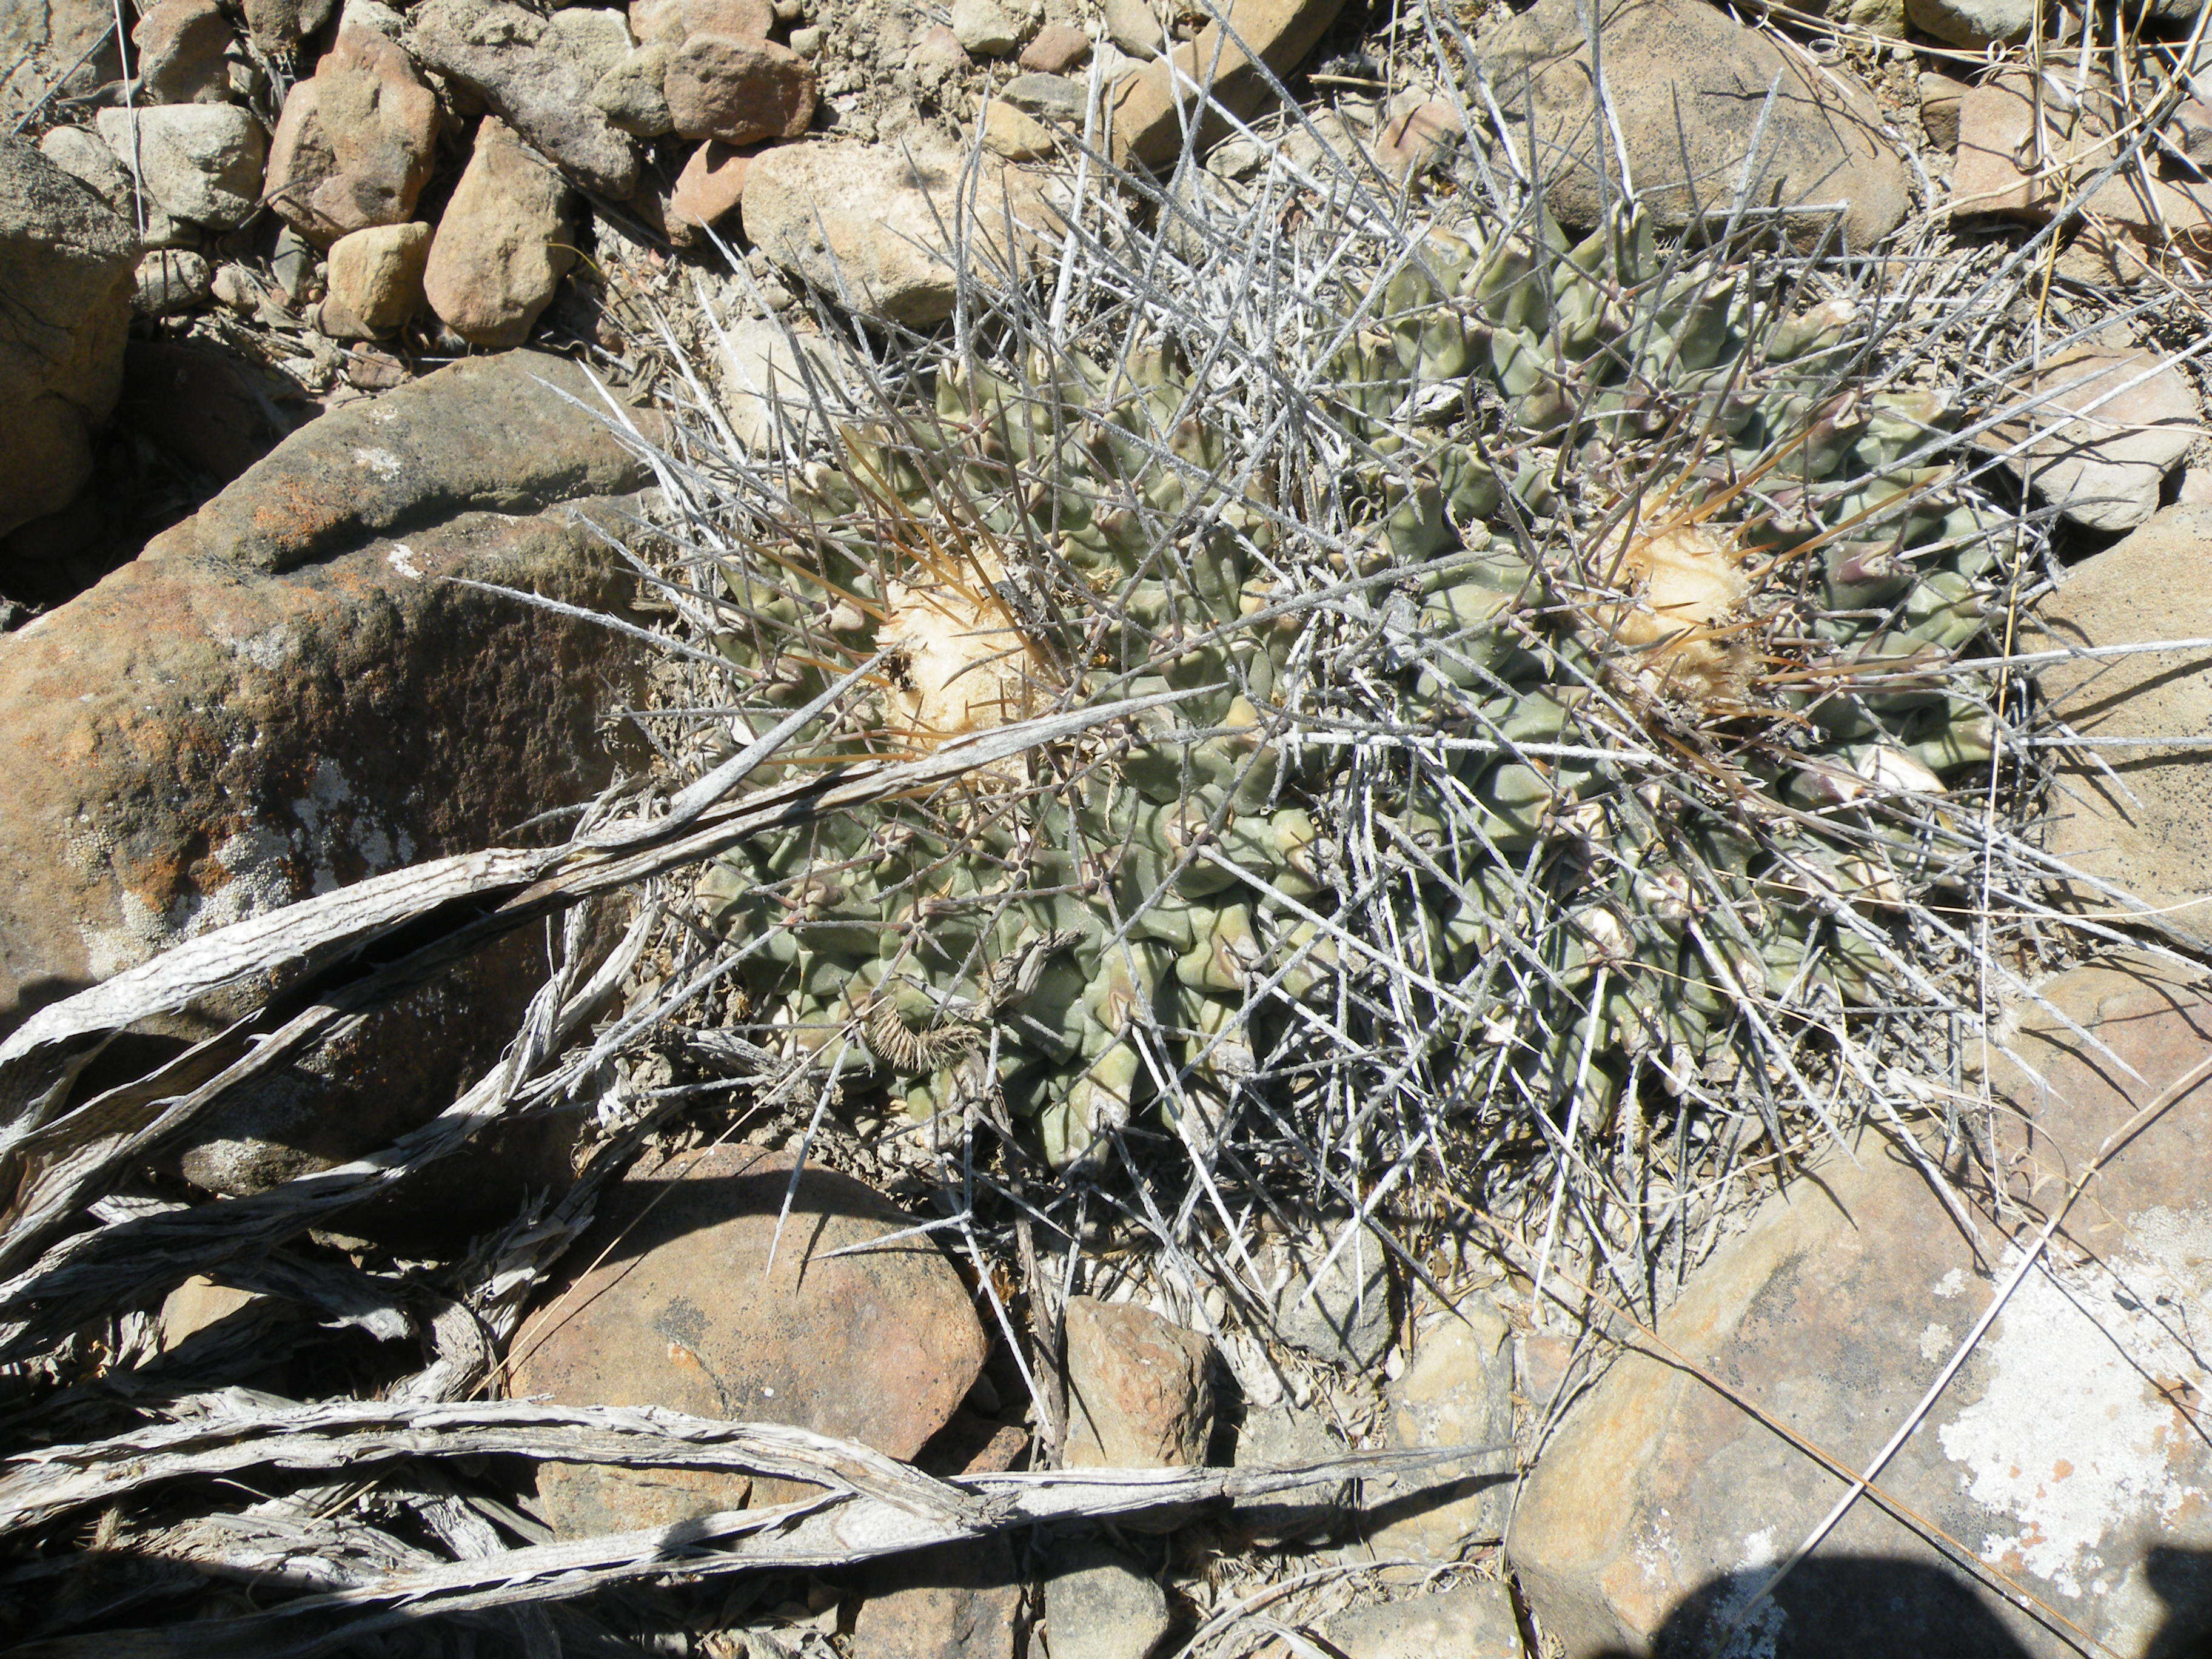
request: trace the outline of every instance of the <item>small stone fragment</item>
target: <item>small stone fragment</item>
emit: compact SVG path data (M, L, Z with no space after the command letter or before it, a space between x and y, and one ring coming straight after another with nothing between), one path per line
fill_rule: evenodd
M1918 77L1923 125L1929 143L1939 150L1955 151L1960 144L1962 101L1971 89L1967 83L1935 71L1922 71Z
M985 103L981 126L981 144L994 154L1013 162L1041 160L1053 154L1058 146L1051 132L1037 120L1000 99L994 98Z
M261 187L265 144L261 127L247 111L221 103L100 110L96 118L100 135L165 211L179 219L216 228L228 228L243 222L253 212Z
M683 0L630 0L628 13L631 34L641 45L656 43L678 46L690 31L684 18Z
M424 295L436 314L463 339L482 347L510 347L523 342L574 258L568 189L527 154L509 128L494 116L481 122L470 161L440 222L431 245L423 278Z
M708 33L726 35L744 40L766 40L776 16L768 0L678 0L684 35Z
M1088 34L1070 25L1053 21L1043 26L1020 54L1017 62L1026 71L1058 75L1085 66L1091 58L1093 45Z
M324 331L336 337L362 338L386 333L403 325L417 310L423 298L423 280L432 240L431 227L413 222L408 224L371 228L349 234L332 245L329 256ZM359 331L343 332L326 325L335 314L356 325Z
M812 420L814 386L835 381L830 356L813 337L793 335L782 324L770 319L746 318L724 328L716 350L724 415L740 443L755 454L772 453L781 439L801 437Z
M916 73L940 80L944 76L968 67L973 60L948 27L934 25L919 36L908 60Z
M1080 82L1062 76L1038 72L1019 76L1008 82L996 94L996 98L1020 112L1045 120L1080 125L1084 113L1085 90Z
M614 126L634 136L647 139L663 137L674 130L662 83L674 48L664 40L638 46L604 75L592 89L592 101Z
M791 50L799 57L811 62L818 57L828 43L829 33L825 27L817 25L794 28L791 33L788 41Z
M286 99L270 150L266 190L272 207L288 223L320 245L367 226L406 222L433 167L440 115L436 98L404 50L349 6L333 43L311 77L295 85Z
M577 6L554 11L548 19L550 42L595 84L632 50L632 40L623 13L589 6Z
M1977 51L1993 44L2020 40L2032 26L2036 15L2035 0L1905 0L1905 18L1923 32L1952 46Z
M1465 130L1457 108L1439 100L1412 102L1387 120L1371 150L1378 169L1394 182L1421 176L1445 161L1461 142Z
M1278 1330L1292 1346L1322 1361L1364 1370L1379 1363L1395 1335L1387 1248L1372 1229L1362 1226L1337 1249L1335 1233L1295 1246L1274 1245L1265 1259L1268 1271L1279 1283L1273 1297Z
M1237 1468L1267 1468L1323 1462L1344 1455L1346 1444L1316 1411L1301 1410L1285 1399L1267 1407L1248 1401L1235 1446L1234 1462ZM1240 1537L1268 1547L1306 1540L1330 1533L1345 1518L1352 1488L1339 1480L1239 1502L1231 1511L1231 1522Z
M965 51L983 58L1000 58L1012 53L1020 43L1020 31L994 0L954 0L950 27Z
M716 34L693 34L672 55L663 83L673 131L688 138L714 138L739 146L766 139L793 139L805 133L817 102L816 76L811 67L786 47L771 41Z
M1070 1422L1062 1461L1068 1467L1194 1467L1202 1463L1212 1423L1214 1401L1210 1376L1211 1345L1200 1334L1176 1327L1148 1309L1079 1296L1068 1298L1064 1318Z
M2004 463L2069 520L2095 531L2123 532L2143 522L2157 510L2165 477L2184 460L2202 431L2203 417L2189 380L2179 368L2147 351L2086 343L2057 355L2017 388L2023 412L1992 430L1985 443L2009 450Z
M308 37L324 27L334 9L335 0L244 0L243 10L252 40L265 53L290 55Z
M229 65L226 55L237 44L232 28L214 0L160 0L139 19L132 31L142 100L152 103L222 102L228 96Z
M210 297L213 274L209 261L199 252L185 250L157 250L143 256L136 270L132 310L141 317L159 318L178 314L193 308Z
M667 203L666 214L670 235L679 240L691 240L698 231L717 223L738 205L753 158L759 153L758 148L739 149L710 139L695 149L678 176Z
M1006 1540L995 1538L915 1552L871 1569L867 1595L854 1620L852 1651L870 1659L1012 1659L1022 1598L1020 1576Z
M1439 1559L1456 1559L1468 1547L1502 1537L1513 1488L1513 1358L1509 1325L1486 1297L1468 1297L1453 1311L1441 1312L1423 1322L1412 1364L1389 1388L1389 1441L1394 1449L1480 1445L1497 1449L1468 1461L1367 1483L1365 1501L1380 1519L1371 1540L1384 1553Z
M1159 1584L1115 1547L1099 1540L1075 1541L1057 1552L1043 1586L1049 1659L1150 1659L1172 1628L1166 1597Z
M1166 35L1155 8L1146 0L1105 0L1103 14L1109 36L1122 51L1142 61L1158 58L1166 51Z
M1348 1659L1524 1659L1525 1652L1508 1586L1496 1579L1468 1580L1450 1589L1337 1613L1321 1622L1316 1631L1329 1650Z

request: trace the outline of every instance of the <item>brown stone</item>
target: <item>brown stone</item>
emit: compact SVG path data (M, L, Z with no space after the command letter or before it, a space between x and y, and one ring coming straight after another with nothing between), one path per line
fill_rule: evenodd
M758 146L738 149L711 139L696 148L679 173L667 203L666 216L671 234L684 240L703 228L715 224L738 205L752 159L761 152Z
M295 85L286 99L270 152L265 190L270 206L302 234L324 246L352 230L407 222L433 167L438 123L436 98L399 45L350 16L342 21L336 40L311 77Z
M701 33L689 36L669 60L663 87L674 131L682 137L713 138L737 147L767 139L793 139L805 133L816 108L817 88L813 69L787 48L771 41Z
M1092 52L1092 41L1084 31L1066 23L1050 22L1044 25L1020 53L1018 63L1024 70L1060 75L1087 64Z
M853 1651L872 1659L1012 1659L1022 1598L1021 1581L1008 1542L1000 1538L920 1551L878 1566L866 1577L866 1596L853 1620Z
M775 20L774 8L769 0L678 0L684 35L708 33L757 40L766 40Z
M375 227L348 234L331 246L327 267L327 305L335 305L361 326L362 333L343 337L367 337L388 332L404 325L417 310L423 298L423 276L431 243L430 226L416 223Z
M0 7L0 124L9 127L51 94L72 100L84 98L122 73L116 43L111 33L115 20L112 5L100 0L12 0Z
M1510 1326L1486 1297L1468 1297L1455 1310L1437 1312L1419 1322L1412 1364L1389 1387L1389 1443L1395 1449L1489 1447L1487 1454L1415 1474L1364 1483L1373 1546L1383 1554L1449 1560L1500 1537L1511 1507L1513 1459L1512 1357Z
M454 332L474 345L494 348L521 344L575 258L570 191L560 177L528 155L507 125L489 115L479 125L471 158L436 228L423 276L423 293L433 310Z
M2137 653L2047 665L2039 671L2039 688L2053 714L2096 748L2061 753L2058 787L2048 809L2045 850L2079 878L2068 884L2075 902L2100 914L2124 910L2112 889L2157 910L2163 922L2198 940L2212 941L2212 849L2207 849L2206 825L2212 823L2212 779L2202 739L2212 733L2212 653L2196 651ZM2071 568L2040 608L2035 649L2121 646L2212 636L2212 506L2178 505L2164 509L2120 543Z
M1379 170L1394 181L1423 175L1446 160L1463 137L1463 126L1457 108L1448 103L1431 100L1414 105L1393 116L1384 125L1371 150Z
M1940 151L1956 151L1960 143L1963 100L1972 89L1969 83L1936 71L1923 70L1918 76L1923 127L1930 145Z
M1608 66L1634 65L1634 72L1608 76L1608 96L1640 198L1662 227L1685 227L1731 212L1755 135L1759 144L1751 205L1841 209L1840 238L1853 252L1866 250L1899 223L1911 204L1905 170L1882 133L1881 112L1872 95L1843 72L1788 53L1703 0L1606 0L1601 15L1602 52ZM1510 112L1518 154L1547 157L1546 204L1564 225L1585 228L1599 222L1619 169L1600 128L1586 27L1576 0L1543 0L1500 23L1479 38L1478 52L1501 107ZM1809 211L1787 220L1794 240L1809 243L1837 228L1835 214ZM1779 90L1770 111L1766 98L1779 76ZM1525 106L1533 112L1534 133L1521 116Z
M1070 1424L1062 1461L1068 1467L1186 1467L1203 1464L1215 1404L1210 1375L1211 1345L1203 1336L1174 1325L1146 1308L1080 1296L1068 1298L1064 1318Z
M266 53L293 53L307 37L323 27L334 9L335 0L243 0L243 10L252 41Z
M936 1243L921 1236L838 1254L911 1227L910 1218L857 1181L814 1167L805 1174L778 1236L793 1158L746 1145L722 1145L643 1161L602 1200L595 1224L575 1245L514 1341L510 1392L572 1404L653 1405L712 1418L786 1423L911 1458L951 1415L980 1373L986 1344L964 1285ZM563 1536L649 1527L738 1504L745 1482L724 1474L550 1464L539 1471L541 1512ZM766 1480L753 1484L756 1502L781 1502L805 1489Z
M1051 155L1058 146L1054 136L1041 122L1002 100L994 98L985 103L981 123L981 143L993 154L1012 161L1036 161Z
M1248 119L1273 96L1267 81L1219 23L1214 21L1171 54L1123 77L1109 94L1112 150L1116 161L1156 167L1172 160L1182 143L1185 118L1195 125L1201 149L1216 141L1227 129L1219 114L1182 111L1190 82L1211 81L1211 95L1223 108ZM1225 16L1231 30L1278 77L1287 76L1333 23L1343 0L1234 0Z
M214 0L160 0L138 20L131 33L143 96L148 102L223 102L229 92L227 54L236 43L230 25Z

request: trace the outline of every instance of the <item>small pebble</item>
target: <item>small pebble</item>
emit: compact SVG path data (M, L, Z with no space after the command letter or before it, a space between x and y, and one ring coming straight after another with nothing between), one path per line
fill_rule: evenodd
M965 50L983 58L1006 57L1014 52L1020 43L1020 29L993 0L954 0L951 25L953 35Z
M1082 30L1063 23L1050 23L1042 27L1018 57L1019 66L1027 70L1057 75L1083 66L1091 58L1092 41Z
M146 254L137 267L132 307L137 314L147 317L167 317L192 309L209 296L213 276L208 260L200 253L185 250L161 250Z

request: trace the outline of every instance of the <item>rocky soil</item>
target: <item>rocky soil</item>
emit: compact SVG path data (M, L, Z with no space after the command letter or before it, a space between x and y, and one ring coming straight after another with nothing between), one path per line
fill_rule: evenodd
M1454 14L1243 0L1223 12L1130 0L653 0L532 8L496 0L159 0L139 9L31 0L0 28L0 1032L228 927L450 855L554 844L666 759L650 720L685 684L653 635L669 602L621 549L659 534L671 411L710 410L740 457L804 434L825 323L883 348L949 325L978 281L1050 281L1075 175L1109 161L1172 191L1255 189L1267 156L1350 153L1413 214L1519 156L1544 155L1560 223L1596 223L1622 169L1668 230L1774 206L1784 252L1885 258L1929 295L2031 244L2039 280L1986 331L2026 343L1972 438L2052 552L1990 637L2038 665L2050 783L2023 840L2050 878L1973 1030L1930 1036L1893 1121L1765 1152L1708 1196L1703 1252L1622 1300L1594 1254L1553 1263L1528 1215L1445 1237L1408 1199L1265 1224L1237 1293L1267 1307L1270 1341L1220 1334L1221 1291L1162 1265L1144 1216L1023 1249L1089 1251L1057 1310L1025 1302L1019 1264L968 1253L878 1117L808 1101L735 1102L701 1052L642 1040L477 1146L72 1343L73 1375L12 1365L0 1467L107 1421L197 1420L228 1388L307 1402L399 1391L443 1314L426 1291L400 1314L361 1298L546 1214L620 1128L652 1131L506 1328L485 1315L486 1389L562 1407L651 1407L854 1439L935 1476L1326 1463L1358 1450L1453 1450L1433 1466L1114 1525L995 1534L878 1561L690 1582L679 1567L596 1601L445 1620L374 1650L1093 1659L1203 1655L2178 1654L2212 1634L2212 1454L2207 1454L2212 929L2202 749L2212 726L2212 504L2200 369L2212 209L2212 82L2197 99L2189 0L2114 21L2005 0L1871 0L1759 24L1699 0L1620 0L1597 28L1607 98L1572 0ZM617 915L565 935L517 932L304 1050L282 1046L190 1136L122 1148L116 1217L268 1198L424 1133L596 963L625 969L574 1015L647 1026L675 960L618 946ZM27 1526L0 1599L0 1626L28 1653L94 1653L112 1630L242 1614L268 1581L317 1592L519 1546L673 1527L803 1496L774 1472L488 1457L361 1509L335 1484L315 1516L380 1528L345 1572L169 1525L171 1551ZM304 1019L331 991L305 959L219 985L73 1061L74 1103L156 1075L264 1005ZM1205 71L1221 106L1200 112L1177 88Z

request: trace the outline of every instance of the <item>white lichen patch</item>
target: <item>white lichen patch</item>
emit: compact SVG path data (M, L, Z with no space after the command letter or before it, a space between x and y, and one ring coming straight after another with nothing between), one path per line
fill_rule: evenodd
M1982 1538L1981 1558L1994 1565L2035 1575L2069 1598L2108 1598L2120 1584L2147 1542L2184 1522L2202 1522L2212 1501L2212 1456L2187 1413L2203 1382L2194 1310L2203 1304L2212 1255L2212 1212L2152 1210L2133 1218L2127 1245L2102 1261L2068 1267L2040 1263L2014 1293L1975 1359L1982 1392L1938 1428L1939 1440L1967 1493L2000 1522Z

